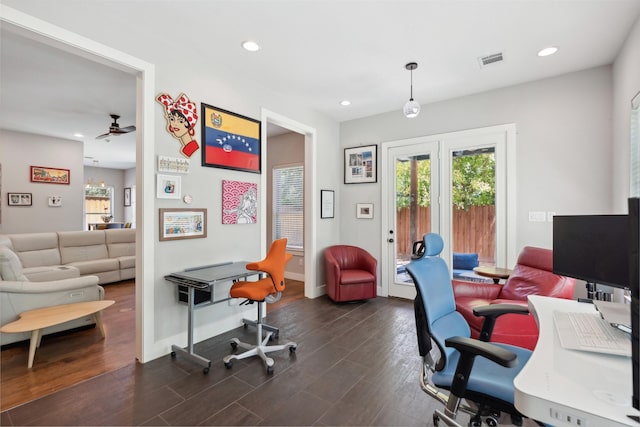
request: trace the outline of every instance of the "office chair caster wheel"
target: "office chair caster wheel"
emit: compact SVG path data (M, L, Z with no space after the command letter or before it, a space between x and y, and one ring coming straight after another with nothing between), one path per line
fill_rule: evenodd
M434 414L433 417L433 425L436 427L438 427L440 419L438 415Z
M485 420L486 424L490 427L497 427L498 425L498 420L492 417L487 417Z
M208 374L210 370L210 368L209 367L205 367L203 370L203 374Z
M297 349L297 347L295 346L290 346L289 349L290 353L295 353Z
M233 365L233 362L229 361L230 362L224 362L224 364L227 369L231 369Z
M236 341L231 341L233 342L230 342L230 344L233 350L236 350L238 346L238 343L234 342Z
M473 417L469 422L469 426L472 427L482 427L482 420L478 417Z
M269 366L268 368L267 366L267 374L269 375L273 375L274 371L273 367Z
M177 352L173 351L170 353L171 357L172 358L176 358L176 353Z

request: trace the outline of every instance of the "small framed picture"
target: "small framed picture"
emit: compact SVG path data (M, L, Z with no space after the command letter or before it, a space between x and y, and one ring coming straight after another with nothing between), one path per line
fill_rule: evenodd
M321 190L321 218L334 218L334 190Z
M124 188L124 206L127 207L131 206L131 188Z
M207 209L195 208L190 209L172 208L159 208L160 222L160 241L186 239L203 238L207 238Z
M373 219L373 204L371 203L358 203L357 206L357 215L356 215L358 219Z
M157 198L162 199L181 199L181 176L171 175L157 174Z
M8 193L8 206L32 206L32 193Z
M51 207L61 207L62 205L62 197L60 196L49 196L48 199L48 206Z

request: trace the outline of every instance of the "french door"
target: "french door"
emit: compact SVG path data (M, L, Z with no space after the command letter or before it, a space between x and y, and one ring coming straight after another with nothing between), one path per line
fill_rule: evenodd
M382 143L382 159L386 172L382 176L382 232L385 239L382 252L382 294L410 299L415 297L415 287L404 266L410 261L414 244L429 232L439 233L446 244L441 255L450 266L453 253L478 253L481 265L507 267L515 246L515 233L507 225L513 226L515 199L512 194L515 172L515 150L506 150L515 140L515 125L507 125L468 131Z

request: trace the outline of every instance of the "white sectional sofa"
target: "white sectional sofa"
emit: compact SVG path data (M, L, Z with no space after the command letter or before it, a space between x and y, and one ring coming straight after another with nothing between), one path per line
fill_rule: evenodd
M0 236L0 244L7 246L17 255L21 262L24 274L30 281L56 280L75 276L74 269L78 270L80 276L93 275L99 277L99 284L105 284L135 278L135 229L107 229L104 230L11 234Z
M135 229L108 229L91 231L35 233L0 235L0 326L18 319L19 313L38 308L87 301L104 299L104 288L99 285L135 278ZM45 329L43 335L94 324L93 315ZM29 339L29 333L9 334L1 333L0 340L2 345Z

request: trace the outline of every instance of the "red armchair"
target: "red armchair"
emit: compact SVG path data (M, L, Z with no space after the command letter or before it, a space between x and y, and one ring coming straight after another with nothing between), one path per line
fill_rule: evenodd
M342 245L336 245L325 249L324 256L326 283L326 291L330 299L336 302L353 301L373 298L377 297L377 260L365 250L356 246Z
M552 272L553 262L553 254L552 250L533 247L525 247L520 254L512 273L504 285L496 284L484 284L452 280L456 304L456 310L462 314L470 326L472 337L479 338L482 323L484 319L473 314L473 308L480 306L501 303L517 304L527 306L527 295L539 295L569 299L573 298L575 279L557 275ZM533 315L507 314L497 318L490 341L515 345L533 350L538 339L538 328Z

